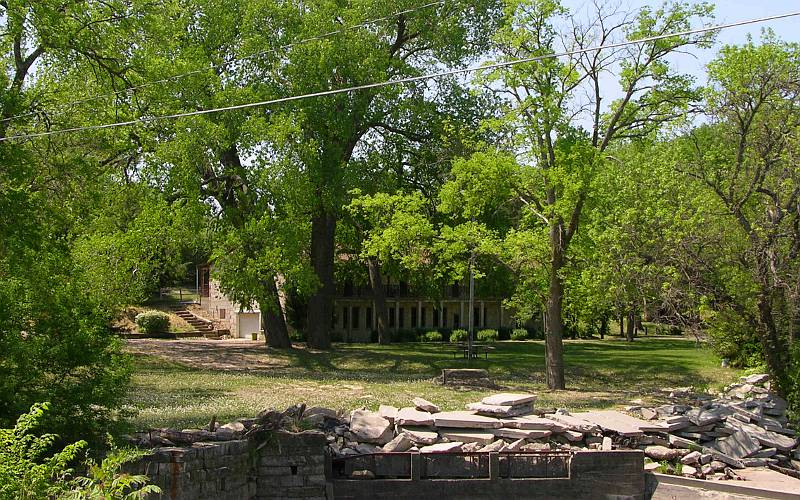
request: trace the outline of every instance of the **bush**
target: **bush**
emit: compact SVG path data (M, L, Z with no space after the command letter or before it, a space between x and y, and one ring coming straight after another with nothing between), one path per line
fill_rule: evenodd
M289 333L289 337L291 341L298 342L307 342L307 335L305 331L301 330L294 330ZM331 332L331 341L341 341L342 337L340 332Z
M468 332L463 329L454 329L451 334L449 339L451 343L459 342L463 342L467 341L468 337Z
M417 334L415 330L410 330L404 329L392 333L393 338L393 342L404 343L417 341Z
M478 341L491 343L499 341L499 334L497 330L491 329L485 329L477 332L477 337Z
M425 333L423 337L425 341L430 342L440 342L444 339L441 333L437 331L430 331L426 333Z
M159 311L152 310L136 314L135 321L141 332L149 334L157 333L161 333L169 331L170 319L166 313Z
M511 340L518 341L523 341L528 339L529 335L527 330L525 329L521 329L517 328L519 329L514 329L511 334Z

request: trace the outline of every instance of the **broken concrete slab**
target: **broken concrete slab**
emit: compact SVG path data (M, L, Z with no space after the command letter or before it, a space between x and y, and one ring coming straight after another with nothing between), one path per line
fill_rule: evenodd
M500 419L503 427L510 428L514 428L528 430L549 430L556 433L568 430L567 426L563 424L547 418L531 416L522 416L518 417L515 417Z
M406 433L399 434L387 444L383 446L383 452L403 452L409 450L414 444Z
M393 406L384 405L380 405L378 410L378 414L389 421L390 423L394 424L399 409Z
M439 433L424 427L402 427L398 429L398 433L404 433L414 444L428 445L436 443L439 439Z
M475 412L480 415L500 417L511 417L515 416L528 415L533 412L533 408L531 404L527 404L515 406L509 406L491 405L483 403L468 403L466 408Z
M431 413L438 413L440 410L438 406L422 398L416 397L411 401L417 410L423 411Z
M491 432L485 432L464 430L463 428L439 428L438 431L441 437L448 439L450 441L457 441L465 443L478 443L482 445L488 445L496 439L494 434Z
M613 443L611 438L607 436L602 439L601 449L604 451L611 451L613 447Z
M764 429L756 425L745 423L732 419L727 419L726 424L746 433L756 439L762 445L766 447L776 448L782 451L789 451L797 445L797 439L781 434Z
M548 414L544 417L565 425L570 430L585 433L596 433L600 432L600 428L598 425L575 416L555 413L556 414Z
M506 393L503 393L485 397L481 401L483 404L497 406L518 406L533 403L536 399L537 395L530 394Z
M465 443L457 442L450 442L448 443L440 443L427 446L420 448L420 453L441 453L456 452L461 451L462 445Z
M480 452L498 452L503 450L506 446L505 442L501 439L500 439L478 450Z
M598 425L603 430L615 432L623 436L632 437L638 437L644 434L644 430L657 432L666 430L663 426L627 415L617 411L609 410L607 411L593 411L573 414L574 417L580 418Z
M657 461L670 461L679 458L682 454L681 450L669 448L662 446L654 445L656 446L649 446L645 447L644 452L647 457Z
M469 411L451 411L449 412L441 412L433 415L434 423L437 427L454 427L461 428L484 429L501 428L502 422L496 419L475 414Z
M641 412L643 419L648 420L652 420L656 418L658 413L654 410L649 408L643 408L642 407Z
M761 446L757 440L753 438L748 434L740 431L735 433L729 437L717 439L714 443L714 447L721 452L729 456L739 459L746 457L760 450Z
M547 437L551 435L551 431L547 430L527 430L511 428L498 428L491 431L497 436L512 439L539 439Z
M576 431L571 430L567 430L562 433L558 435L563 436L569 441L572 442L582 441L583 437L583 433Z
M430 426L434 425L433 415L427 412L420 411L414 408L407 407L399 410L395 418L395 424L403 426Z
M389 421L374 412L365 410L353 410L351 414L350 431L356 438L360 442L374 443L383 445L389 442L393 437L392 427Z

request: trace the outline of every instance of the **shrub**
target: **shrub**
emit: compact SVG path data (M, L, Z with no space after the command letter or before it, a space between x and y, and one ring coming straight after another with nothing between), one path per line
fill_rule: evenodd
M169 330L170 320L169 316L165 313L160 311L151 310L136 314L135 321L141 332L149 334L166 332Z
M121 468L124 464L135 461L148 452L131 448L113 449L99 464L91 459L86 461L87 477L79 477L72 481L72 490L62 498L66 500L105 499L142 500L161 493L161 489L154 485L148 485L149 477L145 475L134 475L121 472Z
M437 331L430 331L426 333L425 333L423 337L427 342L440 342L444 339L441 333Z
M289 333L289 337L291 341L298 342L306 342L307 338L307 333L303 330L297 330L295 329ZM331 341L341 341L342 337L340 332L332 332L331 337Z
M449 339L451 343L459 342L463 342L467 341L468 337L468 332L463 329L454 329L451 334Z
M477 332L477 339L482 342L497 342L499 339L499 334L497 330L491 329L484 329Z
M413 342L417 342L417 336L416 331L412 330L404 329L392 333L394 343L395 342L402 343Z
M519 329L514 329L511 334L511 340L518 341L523 341L528 339L529 335L527 330L518 328Z

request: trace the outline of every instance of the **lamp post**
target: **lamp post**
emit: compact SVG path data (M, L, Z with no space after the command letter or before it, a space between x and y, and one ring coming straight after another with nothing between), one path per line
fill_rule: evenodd
M469 290L468 331L468 357L470 364L473 357L474 316L474 270L475 252L473 247L470 254L469 275Z

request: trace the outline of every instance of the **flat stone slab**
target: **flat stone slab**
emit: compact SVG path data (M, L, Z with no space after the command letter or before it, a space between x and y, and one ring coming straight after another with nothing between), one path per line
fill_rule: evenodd
M428 446L423 447L420 449L420 453L439 453L456 452L461 451L461 448L464 443L460 442L452 442L448 443L440 443Z
M377 413L364 410L355 410L351 412L350 432L354 435L359 442L364 442L380 444L387 444L393 437L392 427L390 422Z
M449 427L479 429L489 429L502 427L502 422L494 418L474 414L473 412L467 411L452 411L448 412L441 412L433 415L435 427Z
M412 440L404 433L400 433L391 441L385 445L384 444L383 451L386 452L403 452L409 450L414 444Z
M547 418L531 416L521 416L515 417L501 419L502 426L506 428L514 428L528 430L549 430L553 432L562 432L569 429L566 425Z
M758 441L749 434L741 431L739 431L728 437L717 439L714 444L715 448L727 455L739 459L741 459L759 451L761 447Z
M505 406L516 406L534 402L537 396L533 394L503 393L485 397L480 401L486 405Z
M574 416L595 423L604 430L615 432L623 436L632 437L638 437L643 436L645 429L649 431L665 431L664 427L615 411L612 410L608 411L597 411L572 414Z
M380 405L378 410L378 414L392 423L394 423L398 412L398 408L392 406L384 405Z
M694 425L701 426L718 422L722 420L733 413L733 410L720 407L720 408L704 410L697 408L687 411L685 415Z
M562 435L566 437L568 441L573 442L581 441L583 438L584 434L578 431L568 430L563 432L561 435Z
M441 410L438 406L431 402L419 397L415 397L412 402L417 410L423 411L431 413L437 413Z
M760 442L764 447L775 448L782 451L789 451L795 447L798 439L764 429L756 425L741 422L735 419L727 419L726 425L746 433Z
M547 437L553 433L549 430L527 430L511 428L492 429L495 436L513 439L539 439Z
M482 445L486 445L492 442L496 439L494 434L490 432L472 431L456 428L440 428L438 430L440 435L450 441L456 441L464 443L478 443Z
M420 411L414 408L408 407L399 410L395 418L395 424L403 426L409 425L418 426L430 426L434 425L433 415L427 412Z
M509 406L493 405L482 403L470 403L466 405L468 410L472 410L481 415L501 417L508 417L526 415L533 413L533 407L531 403L515 406Z
M547 414L546 417L547 418L565 425L570 430L586 433L596 433L600 431L600 427L597 425L584 419L570 415L556 414Z
M405 434L414 444L428 445L436 443L439 439L439 435L438 433L427 428L403 427L398 429L398 434Z

